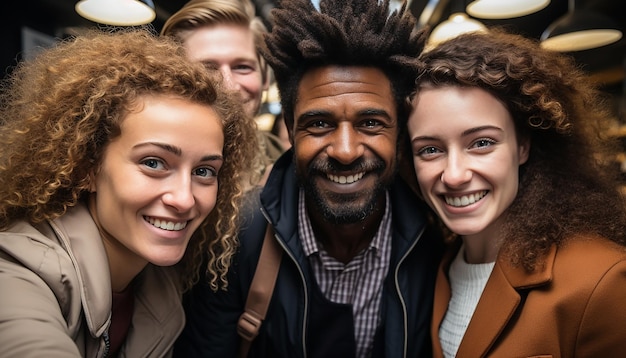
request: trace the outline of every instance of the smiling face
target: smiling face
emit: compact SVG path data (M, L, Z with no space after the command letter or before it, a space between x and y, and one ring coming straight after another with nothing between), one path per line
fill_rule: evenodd
M527 161L529 144L518 142L512 117L504 105L492 95L482 89L451 86L432 88L427 86L420 89L413 103L413 111L410 116L408 126L412 145L414 166L420 189L426 201L438 214L449 229L462 236L478 236L492 240L498 237L499 220L506 209L510 206L517 194L519 166Z
M297 99L294 110L293 143L295 154L298 179L306 190L309 212L321 213L325 218L337 223L352 223L360 221L369 216L375 206L381 203L381 196L395 174L397 135L397 113L389 80L382 71L374 68L328 66L311 70L304 75L299 85Z
M140 109L129 113L120 125L121 134L106 146L100 168L92 176L91 212L101 231L110 262L120 262L131 267L143 267L148 262L161 266L173 265L181 259L192 234L215 206L218 187L217 174L223 162L222 153L224 139L221 121L211 107L176 98L160 96L152 97L141 98Z
M252 117L256 115L261 105L262 92L269 86L263 82L260 64L258 59L252 30L248 27L234 24L216 24L218 25L204 26L190 31L184 41L187 54L192 60L201 62L208 68L219 70L223 77L225 83L229 89L239 92L243 101L245 112Z

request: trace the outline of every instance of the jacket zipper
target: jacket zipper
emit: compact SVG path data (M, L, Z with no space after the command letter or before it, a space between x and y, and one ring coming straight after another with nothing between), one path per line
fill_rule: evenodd
M408 343L408 328L407 326L408 316L405 299L402 294L398 280L399 269L401 265L406 258L412 251L419 241L425 230L426 225L424 226L413 243L401 258L395 268L394 276L394 280L397 292L401 302L403 313L403 326L404 330L403 347L403 357L406 358L407 357Z
M103 353L103 358L109 357L108 356L110 348L110 341L109 337L108 330L103 333L103 336L105 345L105 349Z
M304 275L302 269L298 263L296 259L288 249L282 239L278 234L277 230L274 230L274 235L278 242L285 252L291 259L295 264L297 268L301 278L303 286L304 294L304 313L302 327L302 335L303 357L306 358L307 357L306 342L306 325L308 313L308 292L306 283ZM268 225L272 225L271 221L267 213L263 207L261 207L261 211L264 216L266 220Z

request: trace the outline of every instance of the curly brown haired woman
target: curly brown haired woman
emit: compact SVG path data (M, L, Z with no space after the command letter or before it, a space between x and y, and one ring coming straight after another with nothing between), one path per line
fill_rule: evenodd
M616 357L626 350L626 335L623 328L626 317L626 208L618 188L617 173L608 160L612 143L603 133L611 117L602 96L569 57L541 49L535 41L494 29L487 34L470 34L457 37L422 55L424 71L417 81L417 90L408 126L417 181L423 197L454 236L438 274L431 331L435 357Z
M58 44L31 61L20 63L3 84L0 135L0 245L0 345L4 356L44 355L53 357L167 356L184 324L180 293L198 280L200 270L206 270L211 287L225 287L225 275L236 244L242 188L240 178L247 174L256 146L254 129L236 97L223 89L215 77L202 66L188 61L182 46L138 29L114 32L91 32ZM211 254L208 266L201 268L202 252Z

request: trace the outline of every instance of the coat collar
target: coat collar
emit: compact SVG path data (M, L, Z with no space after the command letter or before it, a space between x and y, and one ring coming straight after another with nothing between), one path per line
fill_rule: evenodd
M108 329L110 319L112 302L110 271L106 252L97 227L84 204L79 204L74 208L68 210L66 214L50 222L51 227L70 256L75 268L78 279L84 313L89 330L92 336L99 337ZM157 268L149 264L140 275L135 291L137 296L135 307L135 313L144 312L140 315L134 315L133 321L137 320L139 316L152 323L138 326L148 329L151 325L158 329L162 329L164 322L173 321L174 325L173 332L182 330L182 306L180 300L180 292L174 268Z
M110 308L112 304L111 283L106 252L98 230L85 205L79 204L74 208L70 209L62 216L50 222L51 227L70 256L75 265L84 312L87 324L92 335L100 337L108 327L110 316Z
M462 357L479 357L485 355L501 333L515 312L521 301L521 297L519 291L547 284L552 280L553 267L556 254L556 247L552 247L542 262L535 271L528 273L521 267L512 265L503 258L499 256L464 336L460 344L457 356ZM439 327L445 315L450 297L450 286L447 273L452 261L460 248L460 240L456 241L451 249L447 251L441 263L437 278L431 330L435 357L442 357L442 351L439 339Z

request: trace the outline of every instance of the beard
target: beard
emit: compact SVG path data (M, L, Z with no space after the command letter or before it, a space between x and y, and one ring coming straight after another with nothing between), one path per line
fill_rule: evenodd
M309 165L306 173L296 173L300 186L304 189L305 195L311 202L313 210L321 214L325 220L338 225L360 223L378 210L377 204L379 199L391 185L391 179L382 180L386 166L383 160L377 158L370 161L360 160L349 165L343 165L332 159L316 160ZM339 171L359 172L363 171L370 175L377 175L378 179L373 187L358 192L348 193L338 193L321 190L316 184L316 179L322 177L327 180L326 173Z

